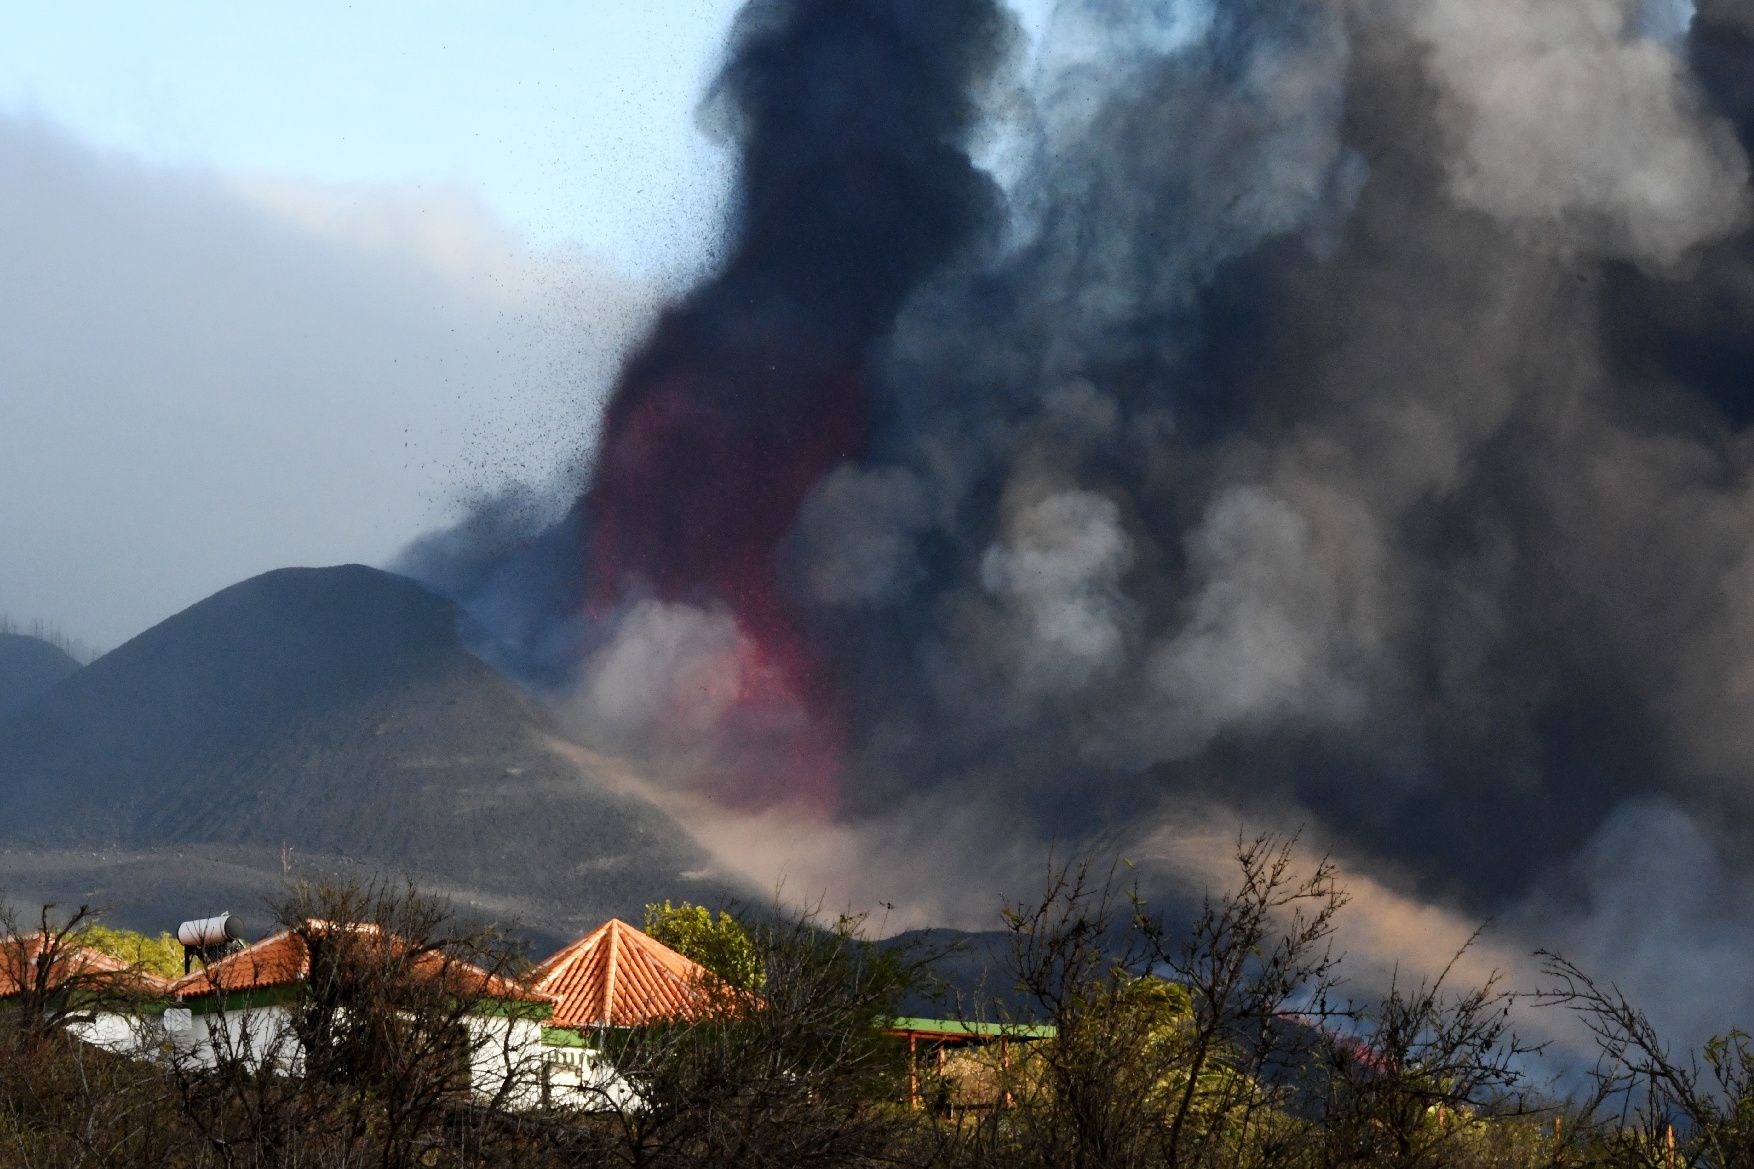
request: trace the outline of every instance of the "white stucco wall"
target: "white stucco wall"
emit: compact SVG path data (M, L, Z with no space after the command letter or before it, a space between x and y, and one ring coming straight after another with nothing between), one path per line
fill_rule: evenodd
M160 1020L154 1016L104 1011L96 1013L92 1019L71 1023L69 1032L82 1041L115 1053L128 1056L140 1056L152 1054L161 1048L164 1036Z
M270 1061L284 1071L297 1073L303 1056L291 1029L291 1014L283 1005L259 1005L212 1013L176 1007L166 1011L162 1029L174 1053L203 1067L214 1067L222 1056L241 1059L254 1069ZM485 1100L499 1099L511 1107L536 1107L541 1101L542 1049L540 1024L530 1019L484 1014L466 1018L470 1039L470 1080L472 1091Z
M543 1043L542 1048L544 1103L549 1107L577 1109L587 1111L618 1111L639 1107L639 1096L633 1085L617 1072L597 1048Z
M187 1007L170 1008L164 1014L162 1026L174 1054L204 1067L215 1067L221 1058L241 1060L253 1070L270 1063L284 1070L296 1071L300 1061L300 1052L290 1029L290 1015L283 1005L261 1005L222 1012L206 1013Z
M541 1024L530 1019L476 1014L468 1019L472 1051L470 1075L472 1089L481 1099L497 1099L514 1108L534 1108L541 1104L542 1059Z

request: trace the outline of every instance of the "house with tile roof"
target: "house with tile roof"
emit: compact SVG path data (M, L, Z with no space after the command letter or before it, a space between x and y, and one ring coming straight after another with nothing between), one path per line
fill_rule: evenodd
M169 984L173 1006L165 1011L163 1027L176 1052L206 1067L234 1059L252 1067L274 1067L294 1074L302 1069L305 1056L294 1030L294 1009L313 995L346 994L334 974L336 954L345 952L381 966L387 977L442 990L455 1003L468 1040L462 1044L470 1088L478 1095L526 1105L538 1100L542 1027L555 1006L553 997L435 949L416 949L372 925L309 920L296 929L283 930Z
M34 997L41 1006L64 1012L67 1030L81 1040L113 1051L136 1054L156 1044L155 1011L168 998L169 982L99 950L79 944L76 937L40 931L0 938L0 1008L22 1005Z
M632 1100L632 1089L606 1064L596 1038L604 1029L632 1027L657 1021L692 1018L713 1006L712 976L705 968L620 919L612 919L541 962L532 976L534 989L552 997L555 1007L542 1033L545 1091L550 1102L584 1107L623 1106Z
M372 924L327 922L312 919L231 952L178 979L166 981L94 950L75 949L59 959L70 972L126 980L132 992L88 1027L95 1042L138 1053L163 1053L210 1068L228 1061L300 1075L306 1062L294 1029L296 1007L325 991L323 949L344 942L360 953L397 963L397 976L444 988L469 1007L462 1015L469 1034L469 1084L475 1093L524 1108L544 1104L590 1108L637 1106L638 1092L603 1059L599 1043L602 1032L669 1020L687 1020L724 1006L724 990L704 967L620 919L612 919L546 959L522 982L434 950L416 950ZM23 984L41 947L32 948L29 939L8 948L0 938L0 1003Z
M660 1019L685 1018L705 1008L711 977L707 969L620 919L612 919L541 962L534 973L534 987L556 1000L550 1026L579 1030L632 1026Z

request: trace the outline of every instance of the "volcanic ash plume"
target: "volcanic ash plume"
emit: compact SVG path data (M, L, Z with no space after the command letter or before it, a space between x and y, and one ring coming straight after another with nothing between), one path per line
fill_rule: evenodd
M734 758L718 757L726 794L832 803L844 712L826 676L827 657L805 634L804 615L780 588L778 554L806 495L831 469L865 454L872 420L868 357L908 294L994 218L999 194L962 149L977 109L971 93L995 67L1011 25L990 3L773 2L750 4L739 18L731 55L708 100L708 112L743 149L733 247L722 273L669 312L624 374L609 407L595 475L573 518L583 531L585 604L607 630L581 710L593 723L627 699L610 697L626 672L667 675L646 715L740 744Z
M1305 823L1348 855L1383 858L1405 892L1538 919L1555 874L1599 867L1630 816L1661 808L1663 828L1729 874L1748 872L1737 838L1754 813L1754 393L1746 381L1754 310L1748 143L1754 133L1754 28L1732 0L1062 0L1032 57L1001 12L983 4L865 0L754 3L707 104L744 150L730 252L720 276L684 297L626 367L589 488L565 526L496 561L461 592L538 659L561 646L581 731L741 804L806 803L935 861L942 887L966 877L970 903L992 904L994 856L1088 831L1145 837L1178 806L1219 806L1250 822ZM970 163L964 144L985 131L999 185Z

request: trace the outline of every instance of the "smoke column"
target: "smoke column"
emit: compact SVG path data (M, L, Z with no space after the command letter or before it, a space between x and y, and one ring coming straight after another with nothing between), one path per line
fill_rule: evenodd
M976 112L970 92L994 66L1010 26L992 4L920 0L764 0L740 16L731 57L708 102L743 148L733 248L722 273L664 316L650 341L628 366L609 404L596 474L576 513L587 549L585 595L594 614L640 600L723 607L736 625L737 643L723 663L729 717L764 719L793 708L808 726L795 734L762 795L831 800L841 716L820 657L807 642L778 581L778 552L807 493L830 469L865 454L871 421L867 366L872 343L888 328L905 296L995 216L998 194L960 146Z
M426 566L531 659L566 659L561 706L586 741L658 762L733 806L798 801L835 813L835 860L951 913L950 889L988 911L1013 860L1036 864L1049 837L1162 839L1191 808L1220 808L1236 822L1294 824L1385 873L1402 895L1530 930L1562 912L1568 946L1646 969L1665 943L1631 902L1685 905L1689 940L1749 926L1676 887L1747 888L1754 803L1754 257L1747 149L1754 132L1754 23L1739 0L1649 4L1636 0L1062 0L1033 59L1013 76L1009 20L985 3L754 2L707 108L743 145L739 211L724 270L667 314L617 386L592 484L562 529ZM977 96L1011 86L1004 190L970 164L963 143L993 117ZM1746 964L1748 947L1697 944L1702 961Z

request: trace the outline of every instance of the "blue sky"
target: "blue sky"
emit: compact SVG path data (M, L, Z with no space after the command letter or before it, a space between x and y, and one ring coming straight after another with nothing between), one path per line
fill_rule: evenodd
M647 270L667 253L701 246L710 238L728 169L727 153L697 129L692 110L713 72L737 0L499 4L445 2L151 3L116 1L100 4L26 3L9 7L7 35L0 39L0 110L43 115L95 145L123 150L149 162L339 183L446 184L470 189L536 245L564 240L584 245L619 267Z
M120 0L81 4L25 0L9 7L6 35L0 39L0 111L46 117L97 146L122 150L149 162L338 183L393 185L443 184L469 189L536 247L561 242L586 248L620 269L655 274L687 266L715 236L731 164L730 152L699 129L693 112L714 71L741 0L589 0L496 4L450 0L313 0L298 4L187 0L173 4ZM1032 28L1044 24L1050 0L1023 0L1018 9Z

